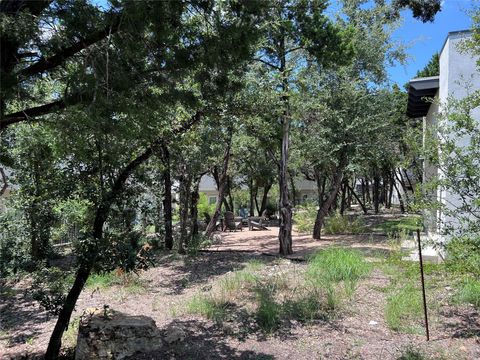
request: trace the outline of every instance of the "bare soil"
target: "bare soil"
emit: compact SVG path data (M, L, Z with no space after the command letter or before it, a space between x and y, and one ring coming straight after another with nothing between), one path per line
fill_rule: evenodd
M183 341L164 347L161 353L137 355L134 359L383 359L397 359L407 347L418 349L431 359L480 359L480 316L477 310L468 306L454 306L441 299L432 320L431 341L427 343L423 334L404 334L390 330L387 326L384 317L386 298L385 289L390 283L389 277L377 268L360 285L353 299L336 318L304 324L292 321L271 335L265 334L246 323L238 328L217 324L198 316L185 315L181 310L188 299L198 292L209 292L213 283L232 271L243 268L250 259L259 259L267 263L267 267L282 266L306 267L306 263L302 261L308 254L318 249L334 245L354 247L373 260L390 252L386 236L381 234L345 235L326 236L319 242L306 235L294 233L294 261L276 258L278 245L276 228L266 231L240 231L220 234L218 243L194 257L189 257L163 253L158 255L156 266L140 274L146 290L137 292L121 286L115 286L105 289L85 289L80 298L73 318L78 318L86 308L106 306L130 315L144 315L152 317L160 329L166 329L173 325L182 328L187 335ZM46 348L55 320L47 315L32 298L28 280L15 283L3 283L0 288L0 359L21 359L41 357ZM442 290L444 296L450 291L448 287ZM68 339L71 346L75 339Z

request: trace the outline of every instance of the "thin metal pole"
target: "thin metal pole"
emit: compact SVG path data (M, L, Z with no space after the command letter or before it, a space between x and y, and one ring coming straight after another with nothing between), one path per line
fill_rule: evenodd
M421 230L417 229L417 233L418 249L419 259L421 278L422 291L423 299L424 314L425 320L426 336L427 342L430 339L429 332L428 316L426 298L425 288L424 275L423 262L421 245L420 236L420 231Z

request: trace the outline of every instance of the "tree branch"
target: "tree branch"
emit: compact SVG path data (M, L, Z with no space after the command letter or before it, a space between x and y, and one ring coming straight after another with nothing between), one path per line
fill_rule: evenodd
M68 105L72 105L91 100L93 95L89 94L75 94L63 99L58 100L53 102L38 106L29 108L13 113L8 114L0 119L0 131L4 130L4 129L13 124L29 120L33 118L48 114L58 110L65 109Z
M62 48L57 54L49 57L43 57L33 64L19 71L18 75L23 79L25 79L29 77L54 68L58 66L66 60L82 50L102 40L108 36L115 33L119 30L121 15L119 14L114 14L111 24L102 30L93 33L89 36L83 39L82 39L70 46Z

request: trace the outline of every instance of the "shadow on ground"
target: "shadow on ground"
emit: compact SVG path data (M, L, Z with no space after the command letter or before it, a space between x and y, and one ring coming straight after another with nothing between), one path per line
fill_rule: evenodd
M212 360L221 359L244 360L250 359L263 360L273 360L274 356L264 353L251 350L240 350L236 349L231 345L223 330L217 326L213 325L209 325L201 321L195 320L189 320L185 321L174 321L163 328L173 327L180 328L185 332L185 339L173 344L164 346L162 349L154 353L137 354L127 359L132 360L189 359L208 359Z

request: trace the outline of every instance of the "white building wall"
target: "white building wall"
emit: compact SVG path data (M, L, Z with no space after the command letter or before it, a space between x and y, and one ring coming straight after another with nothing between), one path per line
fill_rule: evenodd
M478 58L467 52L461 49L462 43L471 36L471 32L455 32L449 34L440 55L440 69L438 98L440 106L438 110L432 105L430 111L442 111L450 98L461 99L465 97L473 91L480 89L480 74L477 68L477 62ZM448 190L438 190L437 195L437 199L448 208L453 209L459 206L460 202L457 196ZM456 226L457 220L440 213L437 214L439 222L438 233L441 234L446 225ZM465 137L455 139L457 146L464 146L468 144L470 139ZM480 111L477 109L472 116L480 121ZM434 123L433 115L429 113L426 121ZM450 136L442 131L440 136ZM438 174L441 179L443 175L441 169Z

